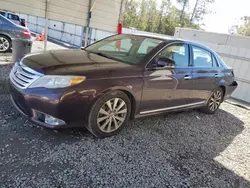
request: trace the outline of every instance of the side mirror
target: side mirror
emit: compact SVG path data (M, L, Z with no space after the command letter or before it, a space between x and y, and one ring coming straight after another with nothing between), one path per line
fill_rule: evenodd
M157 66L160 67L169 67L174 68L175 62L174 60L164 57L160 57L157 61Z

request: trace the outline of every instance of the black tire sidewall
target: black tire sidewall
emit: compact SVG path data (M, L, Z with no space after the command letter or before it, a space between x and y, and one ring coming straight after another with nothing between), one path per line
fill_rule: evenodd
M114 91L106 94L95 102L90 111L88 119L87 128L94 136L100 138L109 137L114 135L118 133L122 130L129 119L131 112L131 102L129 98L124 92L120 91ZM100 109L108 100L112 99L113 98L121 98L126 103L127 107L127 114L126 118L124 122L120 127L120 128L113 132L109 133L102 132L99 128L97 124L97 116Z
M5 36L0 34L0 37L2 37L6 39L9 43L9 48L5 51L1 51L0 53L5 53L10 51L11 47L11 40L9 38Z

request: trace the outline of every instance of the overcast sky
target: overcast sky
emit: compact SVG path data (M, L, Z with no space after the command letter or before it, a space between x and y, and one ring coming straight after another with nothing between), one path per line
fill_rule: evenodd
M239 23L240 17L246 16L250 16L250 0L215 0L215 3L208 7L214 12L216 12L214 14L206 15L204 19L205 28L204 26L205 31L224 33L228 33L228 31L229 27L237 23ZM190 0L190 9L193 7L196 0ZM175 0L172 0L173 3L175 3ZM160 0L156 0L160 2L162 1Z
M250 16L250 0L215 0L215 2L211 7L215 12L215 14L207 15L204 20L205 26L206 24L205 29L208 31L224 33L228 33L228 28L234 24L240 23L239 22L240 18L244 16Z

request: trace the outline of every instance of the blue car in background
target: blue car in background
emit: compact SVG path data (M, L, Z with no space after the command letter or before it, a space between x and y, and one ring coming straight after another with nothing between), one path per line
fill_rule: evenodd
M18 39L27 40L27 42L31 42L31 35L30 30L26 27L21 26L16 24L5 17L1 15L0 16L0 53L4 53L10 51L12 44L12 39L14 38Z
M17 14L5 11L0 11L0 14L5 17L9 19L11 21L18 25L25 26L25 20L20 18L18 14L17 16Z

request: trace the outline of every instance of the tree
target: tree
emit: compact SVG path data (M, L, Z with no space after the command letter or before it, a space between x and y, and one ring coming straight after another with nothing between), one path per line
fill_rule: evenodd
M137 11L139 4L134 0L130 0L125 2L125 12L123 18L123 23L124 27L137 27L138 23L138 18Z
M126 11L123 18L123 23L124 27L132 27L145 31L169 35L173 35L176 27L185 27L189 28L200 29L201 23L199 22L190 22L190 13L187 12L187 8L189 0L177 0L182 6L181 10L180 10L171 4L171 0L162 0L162 3L160 7L158 7L155 0L127 0L125 6ZM203 11L204 12L206 8L201 6L200 3L201 2L215 1L213 0L199 0L196 7L194 12L194 16L195 20L198 20L198 13Z
M234 28L234 32L241 35L250 36L250 16L245 16L241 18L242 24L240 25L234 25L229 29L229 33L230 31L231 33Z
M182 8L182 10L180 16L180 21L182 22L183 17L184 19L185 14L185 10L188 5L189 1L190 0L177 0L177 3L181 4Z
M157 31L156 30L156 27L157 23L159 20L158 16L158 12L156 2L155 0L148 0L147 13L147 24L146 31L153 32Z
M160 31L162 30L162 24L163 26L162 19L162 18L168 14L170 12L171 4L170 0L162 0L162 3L160 8L159 17L159 22L157 30Z
M195 22L193 21L200 22L202 19L203 21L204 15L205 15L211 12L207 7L209 4L214 3L215 0L196 0L195 6L194 7L190 18L190 22Z

